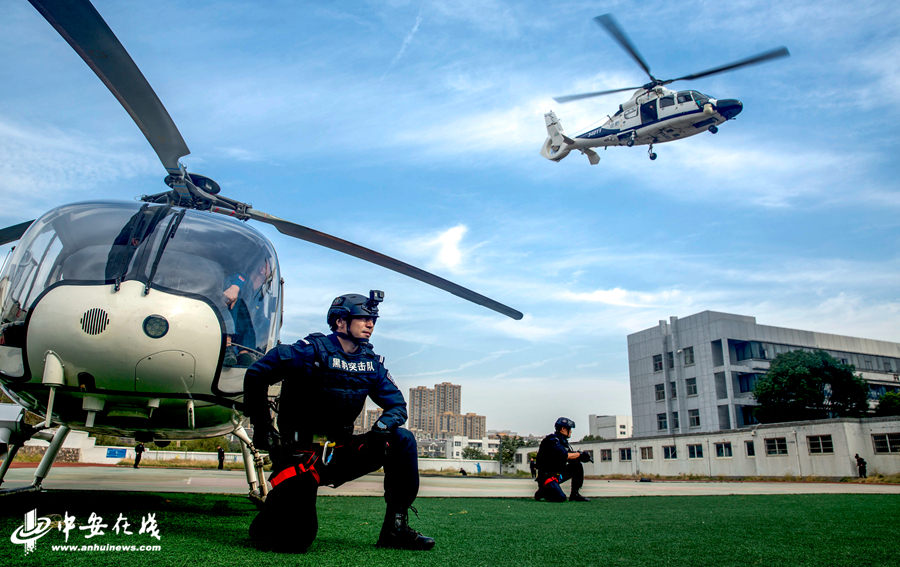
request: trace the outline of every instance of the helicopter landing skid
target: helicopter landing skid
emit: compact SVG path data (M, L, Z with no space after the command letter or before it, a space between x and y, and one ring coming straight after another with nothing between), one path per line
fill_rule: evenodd
M259 506L264 502L268 493L269 489L264 473L264 468L265 461L253 444L246 431L239 423L234 430L234 434L241 442L242 453L249 490L248 496Z

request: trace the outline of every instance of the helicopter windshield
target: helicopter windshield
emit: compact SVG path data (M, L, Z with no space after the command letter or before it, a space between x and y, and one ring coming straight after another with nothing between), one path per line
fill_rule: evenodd
M280 277L276 254L270 243L257 231L236 220L213 214L167 206L122 202L87 202L59 207L49 212L35 222L23 236L0 278L0 345L22 348L24 321L41 294L53 286L71 284L119 285L126 281L140 281L147 288L201 299L217 312L225 339L246 352L263 353L275 343ZM13 370L0 353L0 371Z

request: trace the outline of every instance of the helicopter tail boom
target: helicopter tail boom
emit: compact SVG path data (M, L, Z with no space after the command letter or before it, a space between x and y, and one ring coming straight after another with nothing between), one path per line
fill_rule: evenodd
M558 118L552 110L544 115L548 133L548 137L545 141L541 149L541 155L549 160L559 162L569 154L573 149L577 149L587 156L591 164L595 165L599 163L600 159L599 155L594 151L587 147L579 146L577 141L567 135Z

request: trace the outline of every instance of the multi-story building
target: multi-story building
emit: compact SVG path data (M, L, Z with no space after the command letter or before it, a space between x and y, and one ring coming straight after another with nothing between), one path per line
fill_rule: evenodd
M437 417L434 410L435 406L435 390L422 386L409 389L409 401L408 408L409 412L408 427L411 431L434 431L438 428L436 421Z
M434 389L421 386L410 389L409 404L409 420L408 427L420 442L457 436L483 437L486 429L486 418L473 413L461 414L461 386L445 382L435 385Z
M486 433L486 417L472 413L467 413L464 417L464 435L471 439L481 439L485 437Z
M900 344L890 342L760 325L754 317L706 311L681 319L671 317L669 323L663 320L656 326L627 336L634 437L729 430L756 424L751 408L756 404L752 392L756 380L766 372L777 354L797 350L823 350L845 363L853 364L870 385L870 397L875 398L887 391L900 389Z
M436 384L434 389L435 395L435 409L437 416L446 413L461 414L461 386L452 384L453 383L445 382L440 384Z
M589 417L589 434L595 437L601 437L605 440L623 439L632 437L632 416L622 415L611 415L613 416L591 414Z

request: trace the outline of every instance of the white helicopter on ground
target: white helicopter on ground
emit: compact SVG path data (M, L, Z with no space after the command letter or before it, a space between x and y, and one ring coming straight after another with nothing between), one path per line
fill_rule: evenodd
M0 272L0 388L19 405L0 404L0 478L1 482L17 450L32 436L51 441L30 486L1 492L38 491L70 429L127 437L164 446L172 440L204 438L233 433L241 440L250 495L264 497L267 483L260 479L262 461L242 425L242 379L247 366L279 342L283 303L282 284L276 252L268 239L244 222L250 219L270 224L282 233L350 255L416 279L518 320L522 313L430 273L361 246L253 209L248 205L219 195L219 185L207 177L187 172L178 159L190 153L172 119L128 53L89 0L29 0L38 11L78 53L134 119L166 169L169 190L142 198L143 203L96 201L61 206L36 219L0 230L0 245L19 241ZM46 417L41 427L25 424L23 407ZM224 294L235 277L244 283L240 294ZM51 424L59 424L51 436Z
M663 87L675 81L697 79L790 55L786 47L781 47L732 63L674 79L662 80L655 78L644 60L609 13L593 19L601 26L629 53L649 77L650 82L640 87L631 87L557 97L553 100L562 103L637 89L628 101L620 105L618 111L601 125L573 138L567 135L554 111L544 114L548 135L541 149L541 155L549 160L558 162L577 149L587 156L592 165L599 163L600 157L591 147L649 145L648 154L651 161L657 158L652 145L686 138L707 131L716 134L719 125L737 116L743 109L742 102L734 99L715 99L694 90L673 91Z

